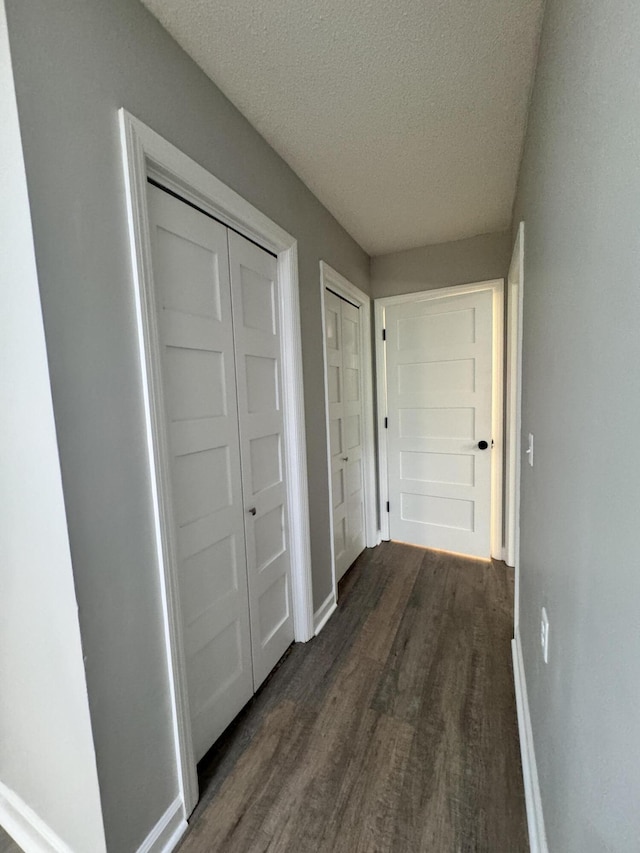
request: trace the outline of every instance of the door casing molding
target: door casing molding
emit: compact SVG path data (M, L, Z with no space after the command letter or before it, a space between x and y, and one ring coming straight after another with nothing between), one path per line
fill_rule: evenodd
M284 418L284 451L286 462L294 631L296 641L306 642L314 635L308 497L298 277L297 240L209 172L123 108L118 112L126 194L147 442L157 558L163 604L164 630L173 713L176 764L185 817L192 811L199 797L192 740L180 615L176 552L171 521L168 444L162 414L162 392L158 356L158 333L153 300L153 280L146 189L148 176L276 255L280 296L279 311L281 332Z
M485 291L493 293L492 392L492 437L494 444L491 459L491 557L503 560L503 421L504 413L503 396L504 370L503 366L504 348L504 279L496 279L477 283L432 289L418 292L374 299L377 402L379 503L381 540L390 539L389 520L386 505L389 498L387 433L384 422L387 412L387 396L386 357L383 333L386 308L393 305L439 299Z
M522 362L523 328L524 268L525 223L519 222L507 283L506 411L505 416L506 445L505 510L505 561L515 569L514 628L517 634L519 622L519 599L520 577L519 554L520 520L520 491L522 452L521 448L522 434Z
M361 396L363 411L363 434L362 438L364 503L365 513L365 539L367 547L373 547L380 543L377 520L376 503L376 483L373 388L373 365L371 339L371 298L325 262L320 260L320 276L323 352L325 419L329 492L329 508L331 547L331 561L333 592L333 600L337 605L337 589L334 544L333 513L329 415L326 336L325 290L329 288L357 306L361 312L360 332L361 372Z

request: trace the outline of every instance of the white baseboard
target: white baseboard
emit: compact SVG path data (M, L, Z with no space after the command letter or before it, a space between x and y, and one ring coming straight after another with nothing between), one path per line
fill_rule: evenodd
M323 603L314 614L314 631L316 637L319 634L337 608L337 602L332 591L327 597Z
M549 853L547 842L534 746L521 645L519 631L516 631L515 637L512 641L512 650L518 723L529 838L531 853Z
M181 837L187 830L188 826L185 818L183 804L181 798L176 798L159 820L138 849L136 853L170 853L176 846Z
M0 782L0 824L22 849L30 853L74 853L71 849L16 793Z

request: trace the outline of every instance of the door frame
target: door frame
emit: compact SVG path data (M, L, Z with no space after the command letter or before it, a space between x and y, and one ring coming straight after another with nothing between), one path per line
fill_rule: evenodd
M297 242L294 238L213 175L123 108L118 112L124 172L144 410L146 426L151 497L153 509L157 557L163 607L164 630L172 704L176 761L185 817L193 810L199 796L192 740L180 611L176 551L172 527L168 443L164 424L163 405L146 189L148 176L276 255L280 297L279 303L282 355L282 398L285 411L284 452L286 463L293 616L295 641L306 642L314 635L309 519L298 276Z
M362 443L365 537L366 547L374 547L380 542L377 522L376 499L376 483L373 388L373 366L371 332L371 298L325 262L320 260L320 283L324 388L325 420L329 493L329 508L331 548L332 592L316 613L317 618L316 633L322 628L338 603L334 546L333 510L331 464L326 337L326 317L325 292L328 288L358 307L361 312L360 335L361 368L360 388L363 413Z
M438 299L489 291L493 294L492 386L492 438L494 442L494 451L491 456L491 519L490 548L492 558L503 560L503 518L502 514L503 494L503 420L504 404L503 400L504 372L503 357L504 351L504 279L494 280L439 288L394 296L374 299L377 396L378 457L380 531L382 540L390 540L389 518L386 506L389 499L388 476L388 451L385 421L387 414L387 385L385 343L383 337L385 308L392 305Z
M519 222L507 282L507 336L506 359L506 413L505 422L506 444L505 513L505 562L515 568L514 626L517 632L519 621L519 591L520 571L519 562L520 510L522 400L522 367L525 222Z

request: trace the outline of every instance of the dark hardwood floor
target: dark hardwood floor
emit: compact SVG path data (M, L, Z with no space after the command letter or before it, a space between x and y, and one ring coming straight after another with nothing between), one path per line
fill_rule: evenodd
M0 853L22 853L22 850L4 830L0 826Z
M179 853L256 853L264 851L295 853L383 853L517 853L528 849L511 661L513 574L502 562L487 563L393 543L364 552L341 584L339 608L318 638L305 645L295 645L273 675L200 764L201 798Z
M283 662L199 766L202 796L179 853L412 853L519 853L528 849L510 650L512 627L513 572L500 562L486 563L394 543L386 543L363 554L340 585L340 606L319 637L307 644L293 646ZM18 853L19 849L0 829L0 853Z

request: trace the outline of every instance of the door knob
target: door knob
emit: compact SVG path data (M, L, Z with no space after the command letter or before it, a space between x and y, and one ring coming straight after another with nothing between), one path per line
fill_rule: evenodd
M257 510L254 506L247 511L253 516L255 516L257 511Z
M478 442L478 448L482 450L484 450L488 448L488 442L484 440L482 440Z

